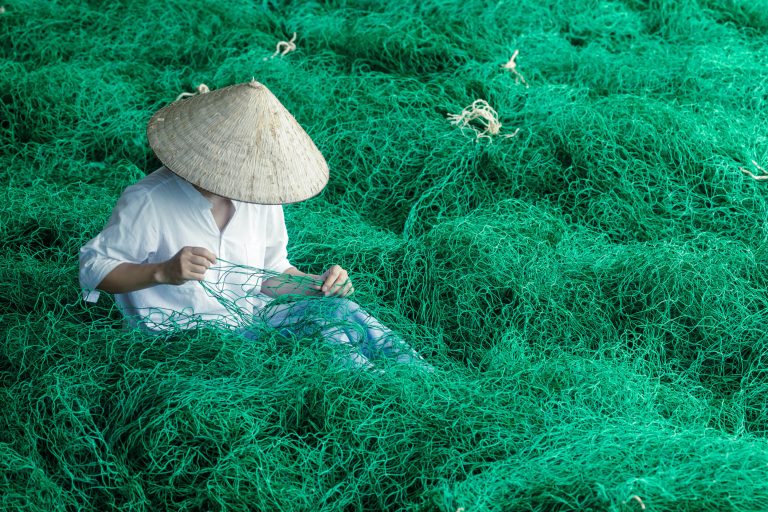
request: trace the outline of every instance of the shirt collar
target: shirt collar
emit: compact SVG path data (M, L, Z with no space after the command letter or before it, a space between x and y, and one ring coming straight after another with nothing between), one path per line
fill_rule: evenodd
M213 206L211 202L188 181L182 178L171 171L170 171L178 185L182 189L192 202L191 204L202 210L210 210ZM235 200L231 200L236 212L239 208L240 202Z

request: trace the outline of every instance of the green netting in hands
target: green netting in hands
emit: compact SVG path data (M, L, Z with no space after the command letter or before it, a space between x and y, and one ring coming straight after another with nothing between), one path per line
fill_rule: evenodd
M286 2L74 1L17 0L0 13L0 278L0 404L0 506L10 510L532 510L763 510L768 508L768 372L766 324L766 185L741 171L768 167L768 4L763 0L576 0L514 3L471 0ZM255 78L265 83L305 127L329 162L332 181L320 197L286 208L292 263L317 274L335 262L350 270L358 303L401 335L437 369L429 374L385 359L376 363L383 373L353 371L330 362L336 351L318 336L288 336L262 325L255 340L215 325L153 337L122 329L122 317L108 297L88 308L78 299L77 250L103 227L122 189L158 167L143 132L151 113L203 82L213 89ZM480 118L461 128L449 117L482 99L498 114L499 134L476 140L486 126ZM277 44L295 34L296 49L272 58Z

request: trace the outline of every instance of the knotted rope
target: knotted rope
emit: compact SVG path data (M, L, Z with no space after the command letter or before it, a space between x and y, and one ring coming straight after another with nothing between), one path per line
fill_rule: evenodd
M768 181L768 172L762 167L754 160L750 161L756 169L763 173L762 175L756 175L751 172L743 167L738 167L741 171L754 179L758 181Z
M498 118L497 112L484 100L478 99L473 102L470 106L464 108L460 114L448 114L448 119L450 119L452 125L459 125L463 128L469 125L477 133L477 141L481 138L487 138L491 139L492 135L498 135L502 126ZM511 134L502 135L505 138L515 137L519 131L519 127ZM470 121L475 121L483 127L482 131L474 126L470 125Z
M280 54L281 58L289 52L296 50L296 46L295 42L297 35L295 31L289 41L280 41L277 43L275 52L269 57L262 60L266 60L264 61L271 59Z
M182 92L182 93L178 95L174 101L177 101L183 98L188 97L194 96L198 94L204 94L210 92L209 87L205 84L200 83L196 89L197 92L193 93Z
M517 66L516 59L520 51L516 49L508 62L501 67L508 69L515 78L515 83L518 84L522 82L528 89L529 85L521 73L517 70Z

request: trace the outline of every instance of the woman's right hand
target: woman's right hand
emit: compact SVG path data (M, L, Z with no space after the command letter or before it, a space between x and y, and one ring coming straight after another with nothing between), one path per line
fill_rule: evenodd
M212 252L207 249L200 247L185 246L180 250L171 258L160 265L160 271L158 275L159 284L165 284L180 285L191 280L195 280L200 281L204 279L206 270L216 263L216 257Z

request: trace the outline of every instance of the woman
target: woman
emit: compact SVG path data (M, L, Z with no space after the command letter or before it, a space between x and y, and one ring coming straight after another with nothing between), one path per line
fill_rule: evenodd
M328 181L328 168L324 158L303 129L265 86L254 80L176 102L155 113L146 130L152 147L164 166L124 190L105 229L80 250L80 279L86 300L97 301L100 290L113 293L129 325L153 332L212 323L247 330L257 318L278 329L300 335L318 334L345 348L347 360L355 366L371 368L370 360L382 355L430 369L429 365L399 337L346 297L355 291L346 270L335 264L319 275L305 273L291 265L287 257L288 238L281 205L307 199L319 193ZM301 295L309 298L290 302L271 302L274 297Z

